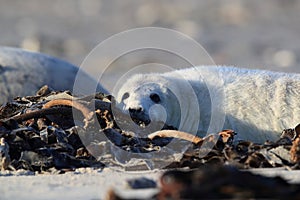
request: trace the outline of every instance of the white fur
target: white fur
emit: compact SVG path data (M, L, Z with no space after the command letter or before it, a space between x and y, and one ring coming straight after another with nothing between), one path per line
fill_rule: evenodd
M162 100L159 105L163 106L169 118L166 123L174 126L184 131L193 132L197 128L199 133L212 132L218 132L222 128L235 130L238 134L239 138L256 142L263 142L267 140L275 140L279 138L280 134L283 129L293 127L300 122L300 74L295 74L283 73L260 70L254 70L220 66L200 66L202 67L189 68L161 74L144 74L136 75L129 79L118 92L117 98L118 106L126 112L131 108L142 107L145 113L147 113L154 104L149 97L149 94L154 92L158 93ZM152 120L160 120L159 118L161 111L155 112L155 108L150 110L153 113ZM122 96L126 91L130 94L128 98L122 101ZM199 105L200 117L197 114ZM190 90L192 85L194 93ZM170 95L171 90L175 95Z

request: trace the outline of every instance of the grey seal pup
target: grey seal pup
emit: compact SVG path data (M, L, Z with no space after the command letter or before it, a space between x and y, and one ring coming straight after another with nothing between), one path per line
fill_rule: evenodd
M116 104L118 108L132 117L140 119L147 124L151 124L151 121L162 121L181 130L202 136L208 132L218 132L223 129L232 129L238 133L238 138L244 140L248 140L259 143L269 140L274 141L278 139L283 129L296 126L300 121L300 75L295 73L285 73L262 70L255 70L224 66L200 66L163 73L135 74L125 82L118 91L116 97Z

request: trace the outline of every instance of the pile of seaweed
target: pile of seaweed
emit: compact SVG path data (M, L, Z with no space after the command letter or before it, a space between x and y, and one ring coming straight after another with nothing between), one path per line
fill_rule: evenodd
M223 173L220 166L230 166L236 169L263 168L283 167L289 169L299 169L300 155L300 126L283 130L281 138L275 142L267 141L263 144L256 144L249 141L239 141L235 139L237 133L232 130L223 130L215 134L210 134L202 138L181 131L164 124L162 130L151 133L147 133L147 137L140 137L140 134L133 131L123 130L118 126L117 120L125 124L132 119L127 118L120 112L111 112L115 101L112 96L99 93L83 96L74 96L68 91L53 91L48 86L44 86L37 92L35 96L17 97L12 101L1 106L0 111L0 166L2 171L28 170L37 173L61 173L83 167L101 168L113 166L118 166L128 170L164 168L168 169L183 168L193 170L189 172L176 171L170 172L174 180L179 181L171 187L186 188L186 184L194 183L191 177L199 177L198 173L207 175L211 174L216 179L215 173ZM232 182L228 187L219 189L226 192L231 191L236 194L236 188L231 188ZM233 171L228 168L224 168L224 181L227 172L240 173L239 171ZM221 171L215 172L213 168L205 169L206 166L218 166ZM203 177L196 181L198 185L203 182ZM203 169L214 171L213 173L203 172ZM174 194L167 191L166 195L179 195L179 193ZM138 122L139 127L144 127L142 123ZM171 175L165 174L162 178ZM208 185L207 192L211 189ZM139 132L144 129L138 129ZM249 176L245 174L240 176Z
M144 199L172 199L176 200L183 199L294 199L296 200L300 198L300 184L290 184L285 180L280 177L267 177L260 175L256 175L248 171L243 171L231 166L224 166L212 165L208 168L203 166L197 169L191 170L174 170L166 171L160 178L160 190L155 194ZM134 179L128 181L128 185L132 188L136 188L137 184L141 188L149 187L154 187L154 186L150 179ZM107 200L117 200L128 199L121 196L116 191L110 190L107 195Z

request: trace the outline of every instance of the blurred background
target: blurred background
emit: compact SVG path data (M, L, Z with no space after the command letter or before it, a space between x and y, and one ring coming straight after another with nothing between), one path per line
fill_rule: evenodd
M0 0L0 45L19 47L52 55L66 60L79 66L87 54L99 43L114 34L133 28L148 26L158 26L177 30L186 34L193 38L203 46L212 57L216 64L240 66L250 68L272 69L277 71L300 72L300 0L253 0L249 1L243 0L167 0L163 1L149 0L124 0L120 1L114 0L53 0L49 1L31 0Z

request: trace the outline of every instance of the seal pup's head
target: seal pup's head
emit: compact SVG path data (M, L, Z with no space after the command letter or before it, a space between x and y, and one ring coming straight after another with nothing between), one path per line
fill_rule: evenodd
M178 124L180 120L180 113L178 113L178 108L179 104L174 94L169 87L169 81L164 77L157 74L138 74L133 76L125 82L119 90L117 94L116 99L117 107L122 110L126 113L130 114L131 118L142 122L146 125L153 121L157 121L165 123L174 126ZM177 120L173 118L177 115L179 116ZM176 113L172 112L175 111Z

